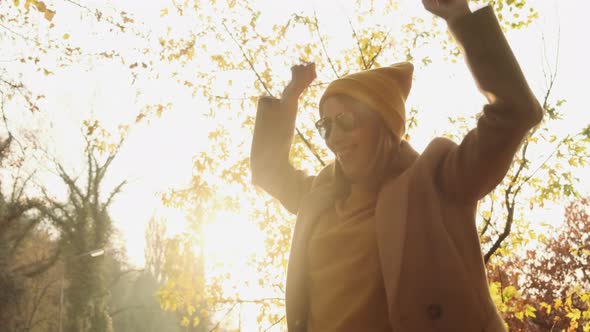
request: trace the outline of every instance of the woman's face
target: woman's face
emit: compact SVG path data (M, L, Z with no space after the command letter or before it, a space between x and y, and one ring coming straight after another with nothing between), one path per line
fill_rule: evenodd
M379 144L382 133L382 127L379 116L374 113L352 98L340 96L334 96L324 100L322 119L326 119L331 122L331 128L326 139L327 146L335 155L341 166L344 173L351 182L360 182L369 178L372 174ZM351 130L344 130L338 126L334 120L336 117L345 112L349 112L353 117L355 125Z

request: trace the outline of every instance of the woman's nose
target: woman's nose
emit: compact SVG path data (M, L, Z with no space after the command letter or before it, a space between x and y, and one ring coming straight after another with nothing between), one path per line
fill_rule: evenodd
M328 146L332 148L339 145L339 144L342 140L344 136L344 133L342 129L337 125L333 125L331 128L330 132L328 133L328 137L326 141Z

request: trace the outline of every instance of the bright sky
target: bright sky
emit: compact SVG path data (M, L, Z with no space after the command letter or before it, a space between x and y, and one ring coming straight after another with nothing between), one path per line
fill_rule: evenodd
M153 212L168 217L172 231L178 231L184 219L182 213L162 207L158 195L173 187L182 187L190 180L193 155L207 146L206 133L212 125L200 116L208 107L185 92L166 87L165 81L143 86L144 94L154 103L172 99L175 103L173 111L165 112L161 118L134 128L113 166L106 188L110 188L123 179L129 179L130 183L112 207L111 213L124 237L130 259L138 265L143 265L144 227ZM540 98L545 88L542 73L543 50L541 35L545 37L549 61L553 63L557 37L560 30L560 58L557 82L554 95L567 100L565 116L558 137L575 131L590 123L587 96L590 71L586 65L588 50L584 40L588 41L590 3L586 1L540 0L535 3L542 17L527 30L510 32L508 38L534 90ZM47 115L45 127L46 134L52 138L57 154L65 157L72 168L79 167L81 146L79 131L80 123L92 114L110 128L115 128L119 123L132 122L138 110L135 91L126 84L128 72L117 65L104 65L90 70L73 68L49 77L37 77L35 83L47 91ZM421 106L420 130L413 139L413 145L421 151L433 136L441 133L449 115L469 115L477 113L482 101L464 64L433 66L416 71L416 81L409 103ZM281 2L265 0L266 8L272 13L265 18L270 18L296 10L317 9L326 32L338 25L346 24L346 17L327 14L334 8L326 1L304 2ZM154 23L159 19L160 10L169 2L130 0L120 5L135 15L136 19L157 30ZM71 18L72 39L87 39L85 32L97 23L79 8L65 2L59 4L58 14ZM232 245L213 255L230 256L234 253L248 251L248 242L228 238L221 221L209 230L212 243L222 238ZM412 14L423 10L419 1L402 1L402 8ZM104 8L104 1L80 1L90 8ZM96 44L97 50L113 41L93 38L87 42ZM254 231L253 225L244 224L235 234ZM116 48L124 50L131 45L123 41ZM580 173L586 184L590 184L588 173ZM547 216L554 216L556 212L549 211ZM23 123L32 119L23 116ZM337 5L340 11L348 9Z

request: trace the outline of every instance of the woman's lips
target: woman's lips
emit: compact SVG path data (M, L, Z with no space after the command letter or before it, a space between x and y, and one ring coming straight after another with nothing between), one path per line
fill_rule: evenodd
M344 161L348 160L352 156L355 149L355 146L353 145L339 149L336 154L336 155L339 160L344 160Z

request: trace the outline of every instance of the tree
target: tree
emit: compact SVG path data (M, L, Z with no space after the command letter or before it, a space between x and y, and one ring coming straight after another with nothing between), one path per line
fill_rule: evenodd
M165 253L167 237L167 231L165 219L152 216L147 225L145 233L146 244L145 251L145 268L158 282L162 282L164 263L165 265Z
M161 310L155 295L160 285L152 271L146 267L145 269L136 269L126 263L127 259L122 254L117 257L110 255L106 257L109 261L107 265L109 284L109 314L112 318L114 331L145 332L173 332L180 331L180 327L175 316ZM150 232L148 227L146 233Z
M556 226L545 225L545 233L552 235L546 236L539 234L533 247L519 254L510 256L503 265L494 266L490 271L492 283L498 290L498 294L501 298L500 305L508 314L507 321L514 331L584 331L590 328L590 280L587 267L590 266L590 204L588 198L580 198L567 206L563 223Z
M14 158L14 150L11 150L12 136L0 142L0 164L3 168L0 184L0 293L0 324L10 331L29 331L37 322L36 312L37 308L30 308L28 302L34 294L26 287L31 285L42 286L37 283L38 279L32 280L45 272L54 265L59 256L59 251L52 245L52 241L39 229L44 217L42 212L44 205L40 199L28 197L27 189L31 176L23 177L20 166L20 158ZM31 237L37 238L39 242L47 244L46 250L33 252L29 249ZM44 297L42 293L32 305L37 305ZM47 289L49 285L44 285L43 294ZM11 181L4 181L12 175ZM3 190L9 188L8 193Z
M145 251L145 268L141 270L132 270L122 262L114 262L112 269L115 276L116 282L112 283L112 295L110 299L111 315L113 319L114 331L171 332L181 331L176 314L165 312L161 309L156 297L156 293L163 283L163 272L166 244L168 240L166 229L165 219L154 215L150 219L145 231L146 244Z
M58 324L61 278L63 270L63 264L59 260L45 270L31 277L24 278L22 286L22 291L16 304L13 308L15 312L13 318L20 324L16 331L28 331L33 332L54 331L58 331ZM41 226L34 229L27 235L19 249L15 259L18 265L24 265L37 264L47 258L48 252L53 252L57 249L58 243L52 231L47 226Z
M212 306L212 301L207 295L215 289L206 288L203 252L195 250L194 239L188 238L184 235L179 235L165 240L165 257L161 275L162 279L156 296L161 308L165 311L175 313L182 327L191 332L199 332L208 331L209 317L209 311Z
M121 142L110 151L101 162L99 149L92 141L88 140L86 153L87 165L87 172L83 187L79 178L71 175L58 162L57 166L59 176L67 188L68 196L66 200L62 202L54 198L45 190L45 199L50 206L44 211L53 226L60 231L61 245L64 256L65 277L68 283L65 293L67 306L65 325L65 331L111 331L112 327L106 299L108 292L104 261L104 255L96 258L88 257L87 253L100 249L107 250L111 245L111 239L113 232L113 224L108 212L108 208L125 184L125 180L116 186L106 198L102 198L102 191L101 186L109 167L116 156Z
M457 48L437 20L403 14L398 2L350 2L345 5L329 7L331 18L338 9L339 25L331 30L323 23L322 8L315 4L313 9L293 12L282 16L273 12L272 17L261 6L249 1L223 3L198 1L190 4L174 3L162 10L163 24L191 22L191 31L179 33L172 24L161 39L161 56L182 68L173 77L195 96L203 95L211 107L209 116L220 125L209 134L210 150L197 154L193 167L193 180L184 189L174 190L162 197L167 204L183 208L192 219L191 228L186 237L198 246L199 230L223 211L235 211L246 220L236 220L235 223L255 222L265 235L266 257L252 257L251 264L257 267L260 285L276 296L244 300L239 293L218 294L219 280L208 278L205 285L205 295L220 308L229 303L253 302L258 305L258 321L262 328L269 328L283 321L284 274L292 228L294 220L274 201L251 187L248 155L257 97L262 94L278 96L288 79L289 67L299 61L314 61L319 69L318 80L301 99L296 134L290 157L295 166L315 173L328 161L328 153L313 128L319 95L328 82L347 73L410 59L418 66L426 67L433 63L430 53L440 53L448 61L456 61L459 53ZM494 5L505 29L525 28L538 15L526 1L495 1ZM419 105L409 105L409 134L418 129ZM179 310L185 310L189 304L169 298L161 298L164 304L168 301ZM183 274L171 271L169 280L178 281ZM486 243L500 238L493 235ZM230 313L234 306L229 305L225 311ZM345 28L350 33L341 34Z

